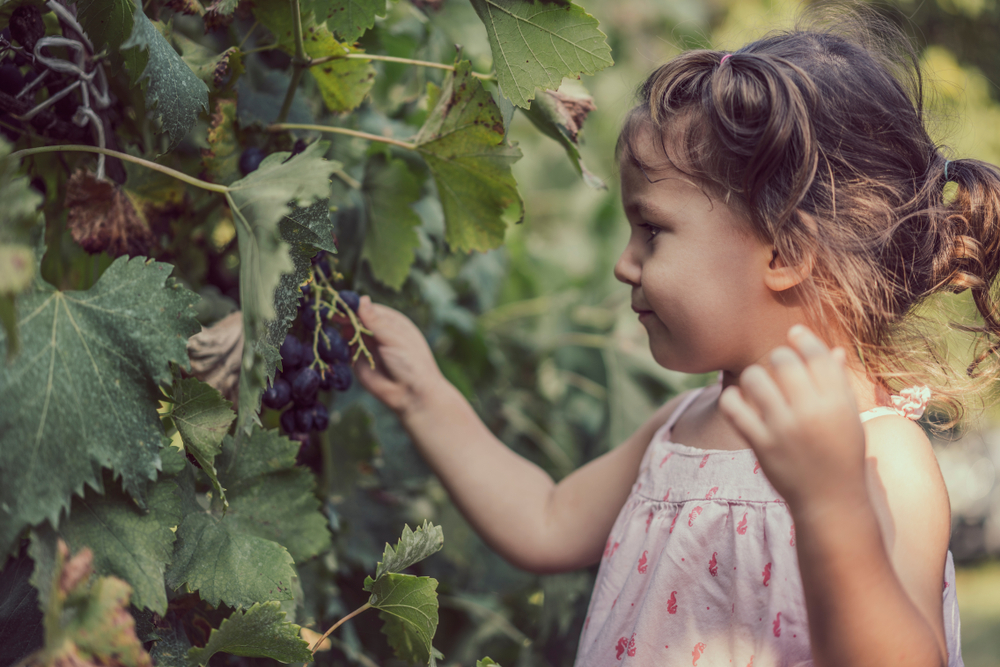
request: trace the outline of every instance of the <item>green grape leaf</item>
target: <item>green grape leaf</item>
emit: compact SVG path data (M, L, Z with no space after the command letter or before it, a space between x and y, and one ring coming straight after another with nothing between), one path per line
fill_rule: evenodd
M170 362L187 367L186 339L198 330L193 306L198 297L169 278L171 265L121 257L112 263L93 287L83 292L60 292L47 284L18 298L19 333L25 349L13 362L0 367L0 514L0 550L7 550L22 529L46 519L57 526L60 511L69 506L72 493L81 494L84 483L99 488L99 467L108 467L121 477L125 490L143 506L145 485L156 476L164 433L157 410L161 396L157 385L170 382ZM6 336L0 336L0 352L6 345Z
M186 451L194 457L212 482L215 492L222 502L226 504L225 490L220 484L214 464L215 457L221 452L222 443L235 416L231 408L231 404L219 391L195 378L180 379L176 376L170 399L173 403L171 414L174 424L181 436Z
M243 362L240 383L238 429L247 432L257 420L260 396L268 379L272 377L280 356L276 349L292 321L285 322L286 314L278 312L276 304L298 301L298 283L291 287L285 275L296 277L308 268L308 259L303 259L304 253L311 254L314 250L296 252L282 234L281 222L289 215L311 227L322 224L297 212L327 200L330 190L329 177L340 165L322 158L327 146L326 142L315 142L298 155L282 152L269 155L254 172L230 185L229 199L236 221L240 252L240 290L244 329ZM280 316L280 325L272 324ZM328 215L328 202L324 214Z
M532 101L530 107L523 112L539 131L560 143L566 152L578 174L582 176L585 182L596 189L606 189L606 185L585 167L579 151L579 133L588 114L596 108L591 97L586 94L544 90Z
M477 660L476 667L500 667L499 663L497 663L489 657L485 657L481 660Z
M374 25L376 16L382 17L386 15L386 0L307 0L303 7L303 13L313 12L319 25L324 24L348 43L353 43L363 34Z
M403 285L415 258L415 250L420 242L416 229L422 222L411 206L421 199L421 183L402 159L387 159L382 153L368 159L362 190L368 215L368 224L361 257L368 262L375 278L396 291Z
M109 54L110 66L106 74L114 76L124 70L128 74L131 83L137 83L148 62L147 53L141 49L123 49L123 44L133 32L136 3L132 0L77 0L76 5L77 18L93 44L95 52L105 51Z
M147 80L146 98L149 109L154 110L159 122L170 138L171 147L176 146L194 124L202 110L208 111L208 87L189 67L143 12L140 4L135 9L132 31L128 39L121 46L122 50L134 47L148 52L148 61L139 80Z
M299 444L282 436L276 431L255 430L252 436L241 449L238 456L235 442L228 437L223 455L219 460L220 476L229 491L230 506L225 518L237 531L277 542L287 549L297 563L319 554L330 546L331 542L326 520L319 510L319 501L313 492L315 478L308 469L294 466Z
M534 97L536 88L557 89L564 77L576 77L580 74L593 74L613 64L610 48L598 26L598 21L574 3L560 4L519 0L470 0L487 30L499 86L506 97L519 107L526 108Z
M378 564L375 577L376 582L389 573L400 573L405 569L439 551L443 546L443 529L426 521L414 531L406 524L394 550L387 542L382 560Z
M132 602L139 608L148 608L160 614L166 614L167 598L164 583L164 572L172 552L175 536L171 528L177 526L182 517L176 483L169 479L162 479L152 486L147 501L148 512L140 511L106 474L104 496L89 490L83 498L74 498L69 516L60 523L58 533L74 552L88 546L93 552L93 566L98 575L114 575L128 582L134 590Z
M213 629L205 648L192 648L188 653L191 666L207 665L210 657L219 652L248 657L267 657L284 663L295 662L310 662L313 657L308 644L299 636L300 626L285 620L286 615L277 601L254 605L244 612L236 611L221 623L218 629Z
M438 623L437 581L433 578L391 573L382 577L372 586L369 604L380 611L379 617L384 621L382 630L398 658L411 662L426 664L431 660L432 642Z
M167 574L167 584L176 589L183 584L217 607L219 599L230 606L245 608L256 602L292 599L292 579L297 576L291 562L305 560L330 547L330 535L313 490L314 478L308 470L294 466L298 444L273 431L256 430L240 445L234 438L226 437L221 456L217 459L220 480L227 489L229 508L226 513L196 511L186 517L180 527L172 565Z
M177 531L177 541L171 565L166 574L166 584L175 590L186 584L187 590L196 591L203 600L216 607L222 602L236 608L245 608L262 601L292 599L291 583L296 574L292 558L286 549L277 543L240 532L229 517L219 517L209 513L193 513L184 518Z
M309 71L316 80L325 103L329 110L335 112L351 111L360 104L374 83L375 71L368 60L341 58L312 66ZM317 24L315 15L310 12L302 12L302 28L304 36L304 47L307 56L313 59L363 52L358 49L338 41L323 23ZM275 35L281 48L290 54L295 54L295 46L292 18L288 3L283 0L260 0L254 4L254 16Z
M45 647L31 664L52 665L118 665L122 667L152 667L152 662L135 633L133 617L127 612L131 590L127 583L115 577L92 577L92 552L85 548L69 559L66 544L53 538L41 550L35 549L32 555L37 565L31 582L47 593L41 596L45 633Z
M503 214L512 205L523 211L523 206L511 168L512 164L521 157L521 150L504 142L504 128L501 114L492 97L472 75L470 61L460 61L439 90L431 88L431 111L416 139L417 149L425 160L436 182L446 222L446 240L453 250L467 252L471 250L485 251L497 247L503 242L506 226Z
M201 150L202 164L205 172L215 183L228 184L240 177L239 162L241 147L236 135L235 124L237 105L235 100L223 98L216 99L214 110L210 117L210 122L206 138L208 147Z

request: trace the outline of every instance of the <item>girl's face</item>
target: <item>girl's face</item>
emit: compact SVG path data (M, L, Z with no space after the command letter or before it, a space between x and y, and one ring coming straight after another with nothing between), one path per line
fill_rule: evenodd
M673 168L651 145L651 130L637 142L642 160L658 166L644 171L626 158L620 165L623 206L631 229L630 238L615 267L616 278L632 287L632 306L648 333L652 355L661 366L682 372L699 373L721 370L736 374L783 342L788 329L797 319L778 294L767 288L763 280L772 260L772 250L751 234L748 222L723 202L706 194L686 175Z

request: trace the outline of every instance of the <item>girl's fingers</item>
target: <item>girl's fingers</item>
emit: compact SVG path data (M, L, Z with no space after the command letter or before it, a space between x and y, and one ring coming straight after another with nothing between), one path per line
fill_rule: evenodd
M719 406L722 412L734 426L755 448L765 446L769 440L769 432L766 426L755 409L748 404L744 399L739 388L732 386L722 392L719 401Z
M751 365L740 375L740 389L744 402L757 409L764 423L773 424L784 420L784 416L788 409L788 402L781 390L769 374L761 366Z
M770 358L774 374L781 389L788 403L794 404L803 399L811 397L815 392L814 382L809 371L798 354L790 348L782 346L772 351Z
M789 331L788 338L796 350L800 354L809 370L816 387L822 389L826 389L835 387L839 388L845 380L841 365L836 360L825 343L808 328L802 325L795 325Z

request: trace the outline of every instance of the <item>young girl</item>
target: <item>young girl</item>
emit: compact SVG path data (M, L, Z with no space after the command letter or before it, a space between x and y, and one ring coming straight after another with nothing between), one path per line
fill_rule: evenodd
M627 441L555 484L542 470L512 452L492 435L458 391L444 380L419 330L400 313L362 299L360 318L374 333L377 369L358 364L357 377L369 391L394 410L463 513L491 547L511 562L534 572L563 572L602 561L577 655L576 666L635 665L905 667L961 666L954 571L948 548L950 516L946 490L928 439L917 424L933 388L944 412L956 416L963 385L936 356L932 339L914 333L912 312L934 292L970 289L985 320L979 337L989 345L1000 330L990 288L1000 268L1000 171L976 160L946 160L923 128L919 75L912 52L880 50L853 28L849 33L811 30L775 35L730 53L703 50L684 53L649 76L618 140L622 199L632 233L614 272L631 290L631 305L648 332L651 354L663 367L692 374L720 370L719 384L672 399ZM983 380L995 377L993 345L977 356L968 373ZM958 192L946 203L943 190L949 180Z

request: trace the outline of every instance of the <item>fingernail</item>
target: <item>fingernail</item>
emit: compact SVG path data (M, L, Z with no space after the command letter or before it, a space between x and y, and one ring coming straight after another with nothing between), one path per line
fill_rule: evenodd
M807 331L807 329L804 325L800 324L794 324L789 330L789 336L796 336L801 335Z

